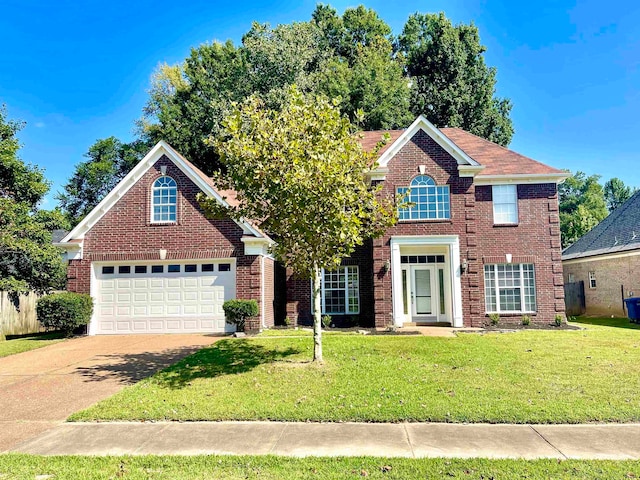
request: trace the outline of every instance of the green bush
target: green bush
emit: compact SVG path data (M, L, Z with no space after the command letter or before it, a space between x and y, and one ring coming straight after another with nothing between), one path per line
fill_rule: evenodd
M236 299L225 301L223 305L223 309L225 313L225 320L227 324L236 325L236 331L244 331L246 319L257 316L259 312L258 305L256 300L245 300Z
M47 329L62 331L65 335L70 336L77 327L88 324L91 318L93 311L93 301L90 295L71 292L64 292L62 293L56 293L45 296L39 299L36 306L37 319Z
M523 315L522 318L522 324L523 326L527 326L531 324L530 323L531 320L529 315Z
M500 315L497 313L491 313L493 314L489 314L491 325L496 326L499 324L500 319Z
M556 326L561 326L563 322L563 318L562 315L556 313L554 321Z

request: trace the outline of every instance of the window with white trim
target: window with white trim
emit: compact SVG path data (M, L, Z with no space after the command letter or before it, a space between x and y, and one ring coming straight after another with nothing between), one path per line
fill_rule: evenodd
M485 305L487 313L532 313L536 311L536 298L534 264L488 264L484 266L485 290Z
M342 266L333 271L322 271L321 302L322 314L332 315L355 314L359 314L359 270L357 266Z
M589 284L589 288L593 289L596 288L596 275L595 271L590 271L589 273L588 271Z
M398 187L397 192L398 196L404 196L403 200L398 206L398 212L399 220L415 220L446 219L450 219L450 194L448 185L437 185L432 177L425 175L418 175L411 182L410 186L406 187Z
M517 185L493 185L492 188L493 210L494 224L518 224Z
M165 223L176 223L177 199L177 184L175 180L168 176L162 176L154 182L152 190L152 222Z

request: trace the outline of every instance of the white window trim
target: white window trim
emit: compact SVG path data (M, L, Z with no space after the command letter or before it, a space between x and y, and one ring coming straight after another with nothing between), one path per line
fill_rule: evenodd
M168 175L162 175L154 180L151 189L151 194L150 223L155 224L176 224L178 217L178 192L177 181L172 177ZM175 220L156 220L155 217L154 207L156 206L154 200L154 192L158 189L165 188L163 187L156 187L155 185L157 181L162 178L168 178L174 181L176 185L176 200L175 205L176 211L175 216L176 216Z
M498 313L511 314L527 314L536 313L536 310L501 310L500 305L500 288L498 284L498 264L486 264L485 266L492 266L492 273L494 276L496 300L496 310L494 311L487 310L486 300L487 292L486 275L485 278L485 295L484 298L486 314ZM524 271L522 267L524 263L519 264L520 282L520 302L523 307L526 305L525 296ZM537 291L535 277L535 264L526 264L533 266L533 285L535 296L535 303L537 309ZM484 274L484 268L483 270L483 276Z
M589 287L590 289L594 289L597 288L597 283L596 272L594 271L589 271L588 273Z
M325 310L325 269L321 269L321 293L320 291L321 299L321 314L324 315L340 316L353 315L359 315L361 310L360 306L361 302L360 297L360 279L359 266L355 265L344 265L337 268L345 270L345 285L344 289L345 293L345 310L348 310L349 306L349 293L347 268L356 268L357 277L358 307L357 311L347 311L340 313L327 313ZM311 311L313 314L313 282L311 282Z
M451 190L449 185L438 185L434 178L425 173L417 176L412 179L408 186L402 186L396 187L396 197L403 195L398 191L401 189L406 189L410 193L413 188L431 187L435 188L436 201L435 206L436 217L432 218L400 218L401 203L397 205L398 220L400 222L433 221L451 220ZM438 216L444 211L441 211L437 200L438 188L446 188L449 207L449 216ZM418 176L425 176L431 178L435 185L410 185Z
M492 185L492 192L493 216L494 225L517 225L519 222L518 195L517 184L500 184L498 185ZM496 221L496 205L510 205L515 204L515 221L500 222ZM509 187L509 190L513 190L513 201L508 203L504 202L496 203L496 190L505 187Z

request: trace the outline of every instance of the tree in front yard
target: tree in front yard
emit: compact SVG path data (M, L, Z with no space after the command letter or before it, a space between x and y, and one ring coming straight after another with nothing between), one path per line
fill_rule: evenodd
M7 291L15 303L20 294L26 293L31 290L40 293L63 287L66 277L66 269L58 249L52 245L51 228L64 228L64 220L60 212L39 210L38 205L50 187L42 172L36 167L25 164L18 156L20 145L16 135L22 126L19 122L7 120L5 107L0 107L0 291Z
M314 330L314 361L322 361L320 284L322 269L333 270L366 239L380 235L395 222L395 210L390 201L378 199L376 190L369 188L365 173L375 166L375 152L364 152L349 120L341 115L337 103L323 97L305 96L292 86L283 107L278 111L267 107L259 98L253 96L234 108L223 124L223 135L211 140L227 173L215 175L219 188L237 190L239 203L237 207L224 209L213 199L199 198L209 215L215 216L226 213L235 218L259 219L263 228L278 241L273 248L274 255L297 274L313 280Z

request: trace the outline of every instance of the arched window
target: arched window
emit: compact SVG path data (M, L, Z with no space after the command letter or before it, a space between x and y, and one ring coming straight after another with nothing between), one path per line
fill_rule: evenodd
M444 185L438 186L430 176L424 175L419 175L412 180L410 186L397 188L397 192L399 196L404 196L404 198L398 206L398 214L400 220L417 220L440 219L450 219L450 202L449 185Z
M162 176L154 182L152 190L152 222L167 223L176 222L177 190L177 183L173 178L166 176Z

